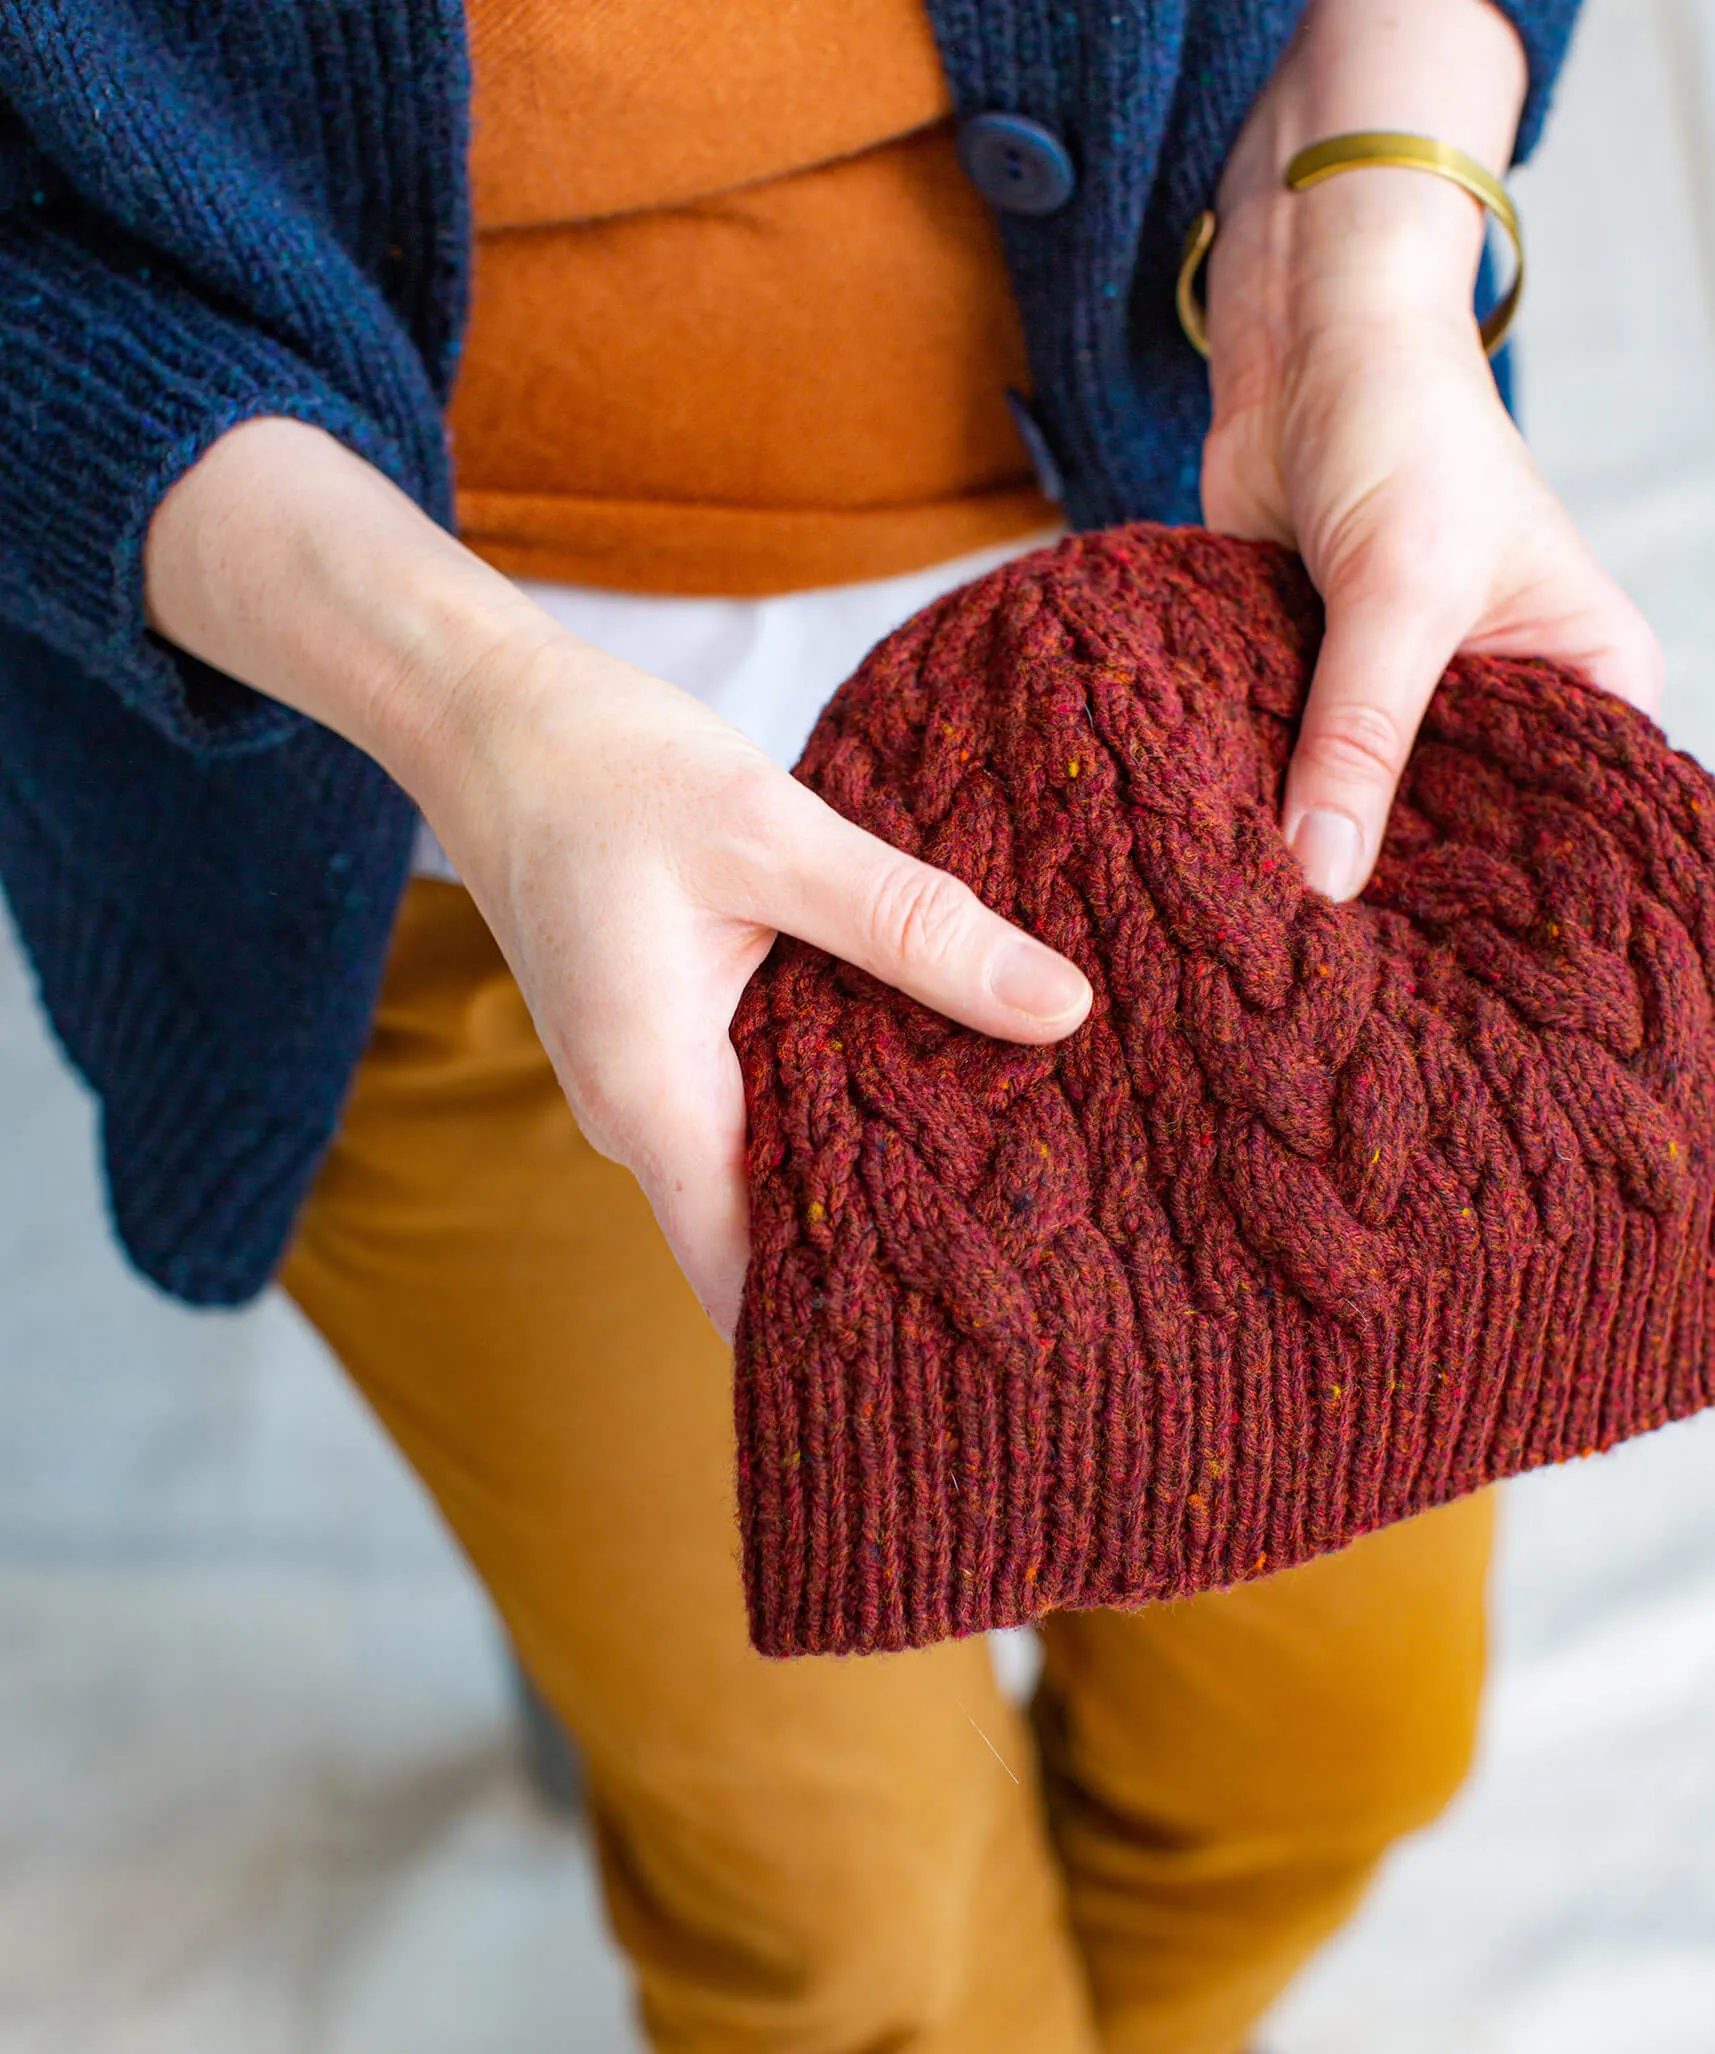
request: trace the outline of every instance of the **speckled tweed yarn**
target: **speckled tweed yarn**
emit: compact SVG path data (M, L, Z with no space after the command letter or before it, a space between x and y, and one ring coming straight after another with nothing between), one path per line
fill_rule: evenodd
M1056 1049L1010 1047L950 1024L814 949L783 939L750 986L733 1027L748 1090L753 1247L737 1341L738 1474L751 1635L765 1653L896 1649L1071 1608L1175 1598L1279 1570L1500 1477L1604 1447L1715 1401L1710 1359L1715 783L1642 716L1544 663L1461 659L1443 680L1423 727L1375 878L1360 903L1338 908L1308 890L1275 825L1275 802L1319 636L1320 608L1295 558L1195 531L1130 527L1045 550L944 599L879 646L822 716L798 773L844 814L938 866L1082 965L1096 992L1088 1024Z

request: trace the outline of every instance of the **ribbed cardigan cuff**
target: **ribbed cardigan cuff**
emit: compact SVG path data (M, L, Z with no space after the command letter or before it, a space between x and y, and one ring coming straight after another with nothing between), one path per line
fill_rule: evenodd
M193 751L231 753L266 745L299 726L302 718L170 647L149 631L144 608L143 546L151 517L172 484L226 431L245 419L282 415L324 428L421 500L433 492L391 439L303 359L249 322L224 315L126 239L71 229L36 208L0 221L0 328L7 356L0 382L0 613L101 677L127 704Z

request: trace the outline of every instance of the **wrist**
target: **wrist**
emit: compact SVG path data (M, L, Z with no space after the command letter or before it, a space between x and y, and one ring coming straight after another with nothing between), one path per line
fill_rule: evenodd
M1498 176L1507 163L1526 84L1523 50L1509 22L1486 0L1418 0L1405 10L1381 0L1313 0L1295 39L1248 122L1228 164L1216 202L1221 227L1209 280L1211 339L1264 325L1291 336L1313 332L1330 320L1453 319L1468 328L1472 287L1483 244L1484 220L1479 204L1452 183L1421 171L1372 166L1342 174L1298 193L1285 190L1285 168L1303 147L1336 135L1380 128L1430 136L1455 147ZM1246 318L1222 323L1218 303L1224 296Z
M360 690L347 698L341 732L380 763L437 825L449 824L475 784L486 782L485 767L505 746L504 730L517 719L549 647L567 638L534 602L489 567L438 532L421 552L394 556L382 590L351 594L351 615L369 650Z
M1296 193L1278 188L1247 195L1220 218L1227 261L1210 270L1211 310L1224 285L1254 305L1270 306L1286 335L1302 336L1341 318L1366 322L1454 320L1469 328L1473 287L1484 244L1485 221L1478 203L1450 182L1411 169L1364 168Z
M452 781L482 719L486 679L558 632L538 607L434 523L382 474L323 431L289 419L257 418L227 431L169 491L154 515L144 549L149 622L160 634L232 676L329 727L382 764L415 798Z

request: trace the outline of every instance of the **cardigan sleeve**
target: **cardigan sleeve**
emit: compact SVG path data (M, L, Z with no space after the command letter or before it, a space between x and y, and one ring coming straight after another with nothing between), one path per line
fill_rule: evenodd
M142 550L152 514L173 483L226 431L249 417L288 416L322 427L381 469L439 520L451 519L451 491L442 412L456 341L467 230L456 205L438 204L425 165L460 161L458 38L407 45L421 11L396 10L401 47L358 68L322 12L292 7L236 11L206 35L137 0L0 0L0 618L71 659L183 747L222 754L266 745L302 727L302 718L176 650L147 629ZM370 96L362 107L329 101L328 77L350 75ZM353 174L357 137L375 160L367 184ZM444 136L414 115L446 103Z
M177 741L199 752L224 753L266 745L297 727L300 718L155 637L144 618L143 546L150 518L172 484L228 429L249 418L284 415L323 427L421 499L425 485L390 437L297 352L191 289L160 257L72 209L53 206L43 194L0 218L0 616L68 656Z

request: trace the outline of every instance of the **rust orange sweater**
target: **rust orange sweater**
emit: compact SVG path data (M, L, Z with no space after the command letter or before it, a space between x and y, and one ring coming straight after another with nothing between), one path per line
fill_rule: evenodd
M465 540L508 574L664 593L759 594L889 575L921 567L1052 523L1006 406L1005 388L1026 384L1023 342L991 219L956 163L948 94L920 0L470 0L475 89L472 173L478 232L474 313L452 421Z

